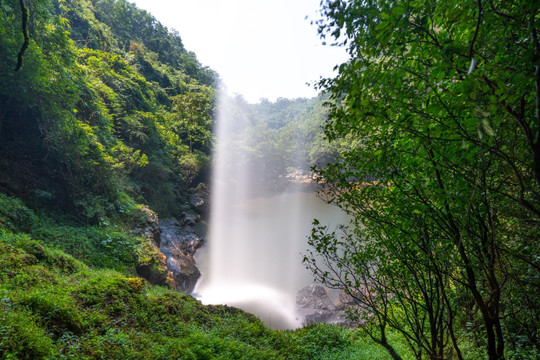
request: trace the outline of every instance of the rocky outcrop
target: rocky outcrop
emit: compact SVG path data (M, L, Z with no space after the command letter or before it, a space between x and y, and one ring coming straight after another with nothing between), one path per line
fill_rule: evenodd
M151 210L144 207L141 211L140 223L133 229L133 233L138 235L144 237L144 241L141 253L140 251L138 262L135 268L138 275L145 279L152 284L166 286L172 284L172 274L168 269L165 257L158 248L161 241L161 237L157 215Z
M354 299L343 292L340 292L337 300L334 303L330 298L326 290L323 286L312 284L298 291L296 300L298 315L302 321L303 325L318 323L335 323L350 327L355 325L347 317L347 309L355 306Z
M302 320L303 325L306 325L314 323L331 323L335 319L336 308L328 296L325 288L319 285L312 284L298 291L296 299L298 314Z
M195 263L194 256L195 252L204 243L203 239L198 236L190 226L184 226L174 218L168 220L163 220L160 225L161 233L161 237L160 250L166 257L167 268L172 272L173 287L177 290L186 293L192 292L198 279L201 274Z
M171 286L172 282L172 274L167 267L166 258L155 244L151 243L147 243L148 249L146 249L144 258L136 266L136 273L141 277L147 280L150 284L165 286Z
M140 234L149 239L158 246L160 245L161 238L158 217L156 213L146 207L141 209L142 214L140 223L135 227L134 232Z
M140 223L133 229L133 233L144 237L145 241L136 266L137 274L152 284L168 286L184 293L191 293L201 274L195 263L194 256L195 252L203 243L203 239L198 236L192 228L200 219L199 215L189 212L184 212L180 215L179 220L173 219L158 221L157 215L148 208L143 208L140 217Z

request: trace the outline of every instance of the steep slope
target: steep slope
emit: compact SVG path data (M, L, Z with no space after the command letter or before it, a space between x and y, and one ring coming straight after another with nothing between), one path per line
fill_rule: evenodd
M22 68L15 72L17 56L22 44L21 9L15 1L8 2L0 10L2 14L0 46L3 55L0 61L0 161L2 165L0 189L23 198L39 206L53 206L73 212L95 224L101 219L121 217L138 203L146 204L164 216L177 215L186 199L188 190L205 176L210 148L215 84L218 78L213 71L200 65L193 54L185 50L178 34L169 31L148 13L125 1L76 1L30 1L28 5L30 43L24 55ZM183 106L188 98L195 98L206 105L195 122L188 123L196 109Z

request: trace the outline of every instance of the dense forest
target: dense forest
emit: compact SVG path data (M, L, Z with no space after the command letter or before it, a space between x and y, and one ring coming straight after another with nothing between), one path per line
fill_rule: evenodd
M178 189L188 189L205 175L211 146L211 128L217 75L197 62L195 55L185 50L178 34L169 31L149 14L126 2L118 1L54 1L30 1L24 8L14 1L3 1L2 6L2 57L0 66L2 75L1 143L4 163L0 186L7 192L27 200L50 202L96 223L103 219L137 211L136 204L142 203L165 215L172 215L184 201L185 193ZM21 17L25 19L24 34L29 46L22 42Z
M179 33L168 29L150 14L125 0L0 0L0 358L5 359L418 359L537 359L540 355L540 40L540 2L528 0L413 0L321 0L321 19L314 21L323 41L348 48L350 61L336 67L337 77L320 81L318 98L265 100L250 105L239 95L218 100L220 75L199 63L195 54L185 49ZM304 262L321 284L340 290L347 299L350 328L326 324L311 325L292 331L271 330L253 315L228 306L205 306L193 298L172 289L164 254L160 252L158 218L196 219L206 214L189 203L194 194L204 193L211 174L214 121L226 110L239 129L230 139L238 150L231 162L261 164L256 173L276 191L293 176L316 178L323 198L341 207L354 221L334 231L315 220Z

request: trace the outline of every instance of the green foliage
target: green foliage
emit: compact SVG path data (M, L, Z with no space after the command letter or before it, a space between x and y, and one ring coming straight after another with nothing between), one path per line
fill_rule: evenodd
M23 309L16 311L12 310L12 306L8 297L2 297L2 306L0 314L1 323L0 328L0 349L4 359L23 359L44 358L51 354L53 346L53 342L44 329L36 324L36 317L28 311Z
M19 72L13 73L20 44L19 8L14 1L3 1L0 10L0 46L3 56L0 62L0 135L3 160L8 174L25 171L29 184L12 176L0 178L0 185L13 194L29 198L27 187L50 196L37 205L59 204L63 209L74 210L89 222L97 223L105 217L127 222L135 205L134 199L170 214L178 210L168 202L181 203L192 181L200 181L207 170L211 139L214 73L198 63L194 55L185 50L177 33L171 32L148 13L125 1L40 1L30 2L30 44L24 56L24 65ZM158 167L167 175L163 177L149 175ZM28 158L37 158L40 162L28 162ZM169 188L180 189L171 195ZM195 150L199 152L195 159L192 154ZM20 143L28 144L22 150Z
M23 204L21 200L0 193L0 227L12 230L28 231L32 229L37 221L34 213Z
M188 139L189 148L190 154L196 148L208 150L211 142L211 128L214 109L214 92L210 87L204 86L191 86L187 91L172 98L173 103L171 117L169 121L172 130L180 136Z
M319 30L322 35L348 47L351 59L338 67L337 78L324 80L318 85L328 90L333 101L324 134L331 140L340 142L352 137L358 142L343 150L338 158L318 173L333 201L354 216L354 228L338 233L316 225L312 238L314 253L305 260L321 281L345 290L357 302L358 310L353 317L366 323L363 330L388 349L394 359L401 358L386 335L389 329L398 331L408 338L417 358L464 358L477 355L491 359L516 356L526 346L525 353L534 354L538 346L538 319L529 315L538 312L537 280L525 281L530 268L538 268L538 230L540 222L539 181L540 128L538 82L538 2L522 1L463 2L449 1L325 1Z
M327 324L319 324L317 325L310 325L298 330L294 339L295 345L298 349L294 351L295 354L298 359L324 359L324 354L335 353L339 353L350 346L350 340L347 338L348 332L341 327Z

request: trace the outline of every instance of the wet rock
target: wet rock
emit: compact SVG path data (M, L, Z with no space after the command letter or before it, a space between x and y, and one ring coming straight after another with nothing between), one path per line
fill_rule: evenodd
M173 287L177 290L186 293L192 292L198 279L201 274L195 263L194 256L197 249L203 245L204 240L197 235L191 227L182 227L180 222L175 219L169 219L161 222L161 240L160 249L167 259L166 263L173 276Z
M304 325L315 323L320 323L335 322L336 308L328 296L325 288L319 285L312 284L298 291L296 299L296 303L298 308L298 313L301 318Z
M171 256L167 258L167 265L168 269L172 272L173 276L173 282L174 288L178 291L185 293L191 293L193 290L201 274L199 270L195 265L194 261L186 257Z

